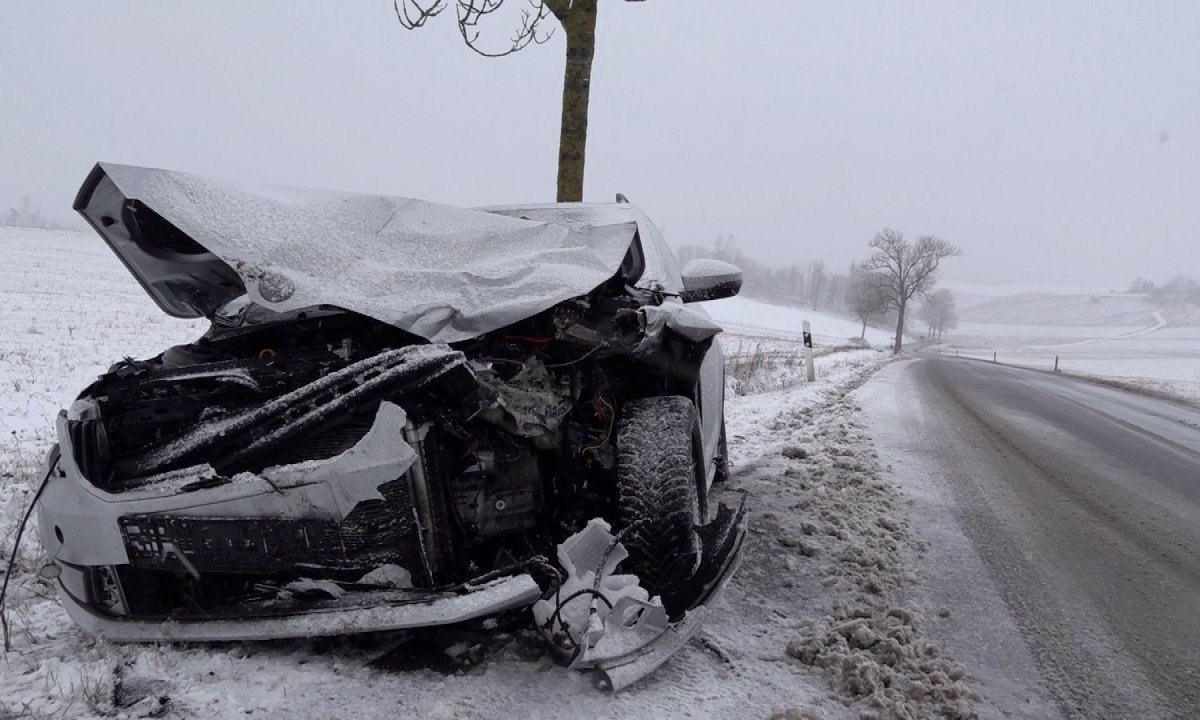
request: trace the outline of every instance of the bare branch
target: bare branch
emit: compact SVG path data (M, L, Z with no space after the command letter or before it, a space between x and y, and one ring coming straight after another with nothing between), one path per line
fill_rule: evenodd
M507 49L497 52L488 51L478 46L480 33L477 27L480 20L500 9L506 0L456 0L458 11L458 25L465 44L478 54L487 57L502 57L520 51L532 43L543 44L549 40L553 32L553 27L547 33L539 33L540 23L553 13L543 0L529 0L530 8L522 10L522 21L511 40L511 46Z
M447 6L444 0L393 0L395 13L401 25L405 28L411 30L424 26L429 19L438 16Z

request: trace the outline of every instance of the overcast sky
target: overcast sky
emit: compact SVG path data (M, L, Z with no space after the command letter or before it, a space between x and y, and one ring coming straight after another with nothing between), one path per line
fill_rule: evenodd
M653 0L637 3L601 0L591 103L585 198L607 202L620 190L646 209L674 244L707 243L732 233L743 250L779 264L821 259L838 268L863 255L873 232L890 225L911 234L933 233L959 244L967 254L945 266L948 279L1122 286L1135 276L1163 279L1180 272L1200 275L1200 2L841 2ZM46 214L66 217L79 183L96 160L163 167L246 180L402 195L459 205L553 201L563 54L562 36L499 61L477 57L463 46L449 13L410 33L398 26L389 0L322 2L72 2L5 0L0 5L0 210L29 193ZM509 27L487 34L503 45Z

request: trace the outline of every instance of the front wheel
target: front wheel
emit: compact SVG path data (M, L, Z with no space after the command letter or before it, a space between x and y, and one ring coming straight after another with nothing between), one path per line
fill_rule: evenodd
M623 540L629 555L625 569L636 574L650 594L659 594L669 615L674 616L688 608L678 606L677 593L698 568L701 558L701 543L695 527L702 522L699 481L705 477L698 415L692 400L682 396L663 396L632 400L624 406L617 433L617 479L619 524L622 529L633 526Z

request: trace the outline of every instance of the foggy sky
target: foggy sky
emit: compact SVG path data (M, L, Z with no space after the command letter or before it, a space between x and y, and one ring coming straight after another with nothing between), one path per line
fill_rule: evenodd
M674 244L711 242L728 233L749 253L779 264L821 259L837 270L863 256L872 233L888 225L912 235L934 233L962 246L965 257L947 262L944 278L982 281L1031 281L1123 287L1136 275L1158 280L1200 271L1200 2L922 2L844 3L766 0L744 3L655 0L634 4L602 0L593 77L585 197L608 202L618 190L646 209ZM29 192L45 214L66 219L79 184L96 160L163 167L245 180L401 195L465 205L553 201L563 58L562 37L499 60L483 59L464 48L449 12L413 33L396 23L390 0L343 2L73 2L6 0L0 6L0 212ZM503 44L511 28L497 27L485 36Z

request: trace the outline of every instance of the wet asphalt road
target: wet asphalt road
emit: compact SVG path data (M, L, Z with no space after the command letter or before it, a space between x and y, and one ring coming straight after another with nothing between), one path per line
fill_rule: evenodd
M1200 718L1200 410L1057 375L978 362L924 356L906 367L912 389L907 432L920 435L949 495L959 524L1019 631L1045 693L1067 718Z

